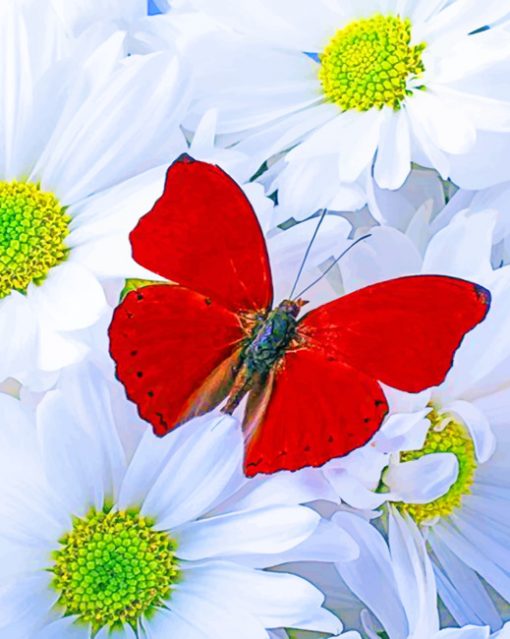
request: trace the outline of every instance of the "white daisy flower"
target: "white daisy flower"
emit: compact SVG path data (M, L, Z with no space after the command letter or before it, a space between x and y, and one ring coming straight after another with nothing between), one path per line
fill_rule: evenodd
M31 384L42 384L50 374L83 357L86 347L78 332L94 324L107 307L103 284L113 277L135 276L139 271L131 259L127 235L140 216L147 212L163 189L164 169L149 170L169 161L186 146L179 126L187 101L186 85L177 60L168 53L125 58L124 33L117 31L98 44L97 38L72 40L50 4L44 6L44 40L40 36L40 12L14 3L0 3L0 78L5 94L0 106L0 325L1 342L0 381L10 376Z
M410 172L411 161L437 169L444 178L452 176L468 189L458 158L469 167L469 174L483 175L488 183L493 179L491 147L505 143L506 153L510 147L510 94L506 80L510 65L510 47L506 22L488 30L476 31L509 15L509 6L497 0L481 4L475 0L428 2L424 0L313 0L255 0L247 6L228 0L183 0L174 9L194 9L210 16L223 28L195 43L195 65L201 91L192 109L197 115L214 105L220 112L219 131L232 141L241 140L240 148L261 161L285 151L285 165L274 184L284 197L289 185L303 184L325 195L320 207L358 208L364 204L363 193L372 172L379 187L395 189L401 186Z
M268 481L247 482L242 473L242 435L236 419L215 415L199 418L160 441L147 429L142 438L123 439L125 434L139 432L131 423L116 423L117 401L108 393L108 384L95 373L75 367L61 378L60 389L48 392L33 412L16 399L0 394L3 422L0 432L3 495L0 506L0 572L2 576L0 636L12 639L84 639L109 637L151 639L218 639L268 639L268 629L294 627L332 633L341 633L341 624L334 615L322 608L323 595L307 581L287 572L266 571L288 557L316 557L315 533L323 541L330 535L330 545L354 558L358 549L348 535L327 532L335 527L299 502L308 497L308 487L285 474ZM121 413L129 406L124 398Z
M427 542L437 579L439 595L459 624L489 625L497 629L499 617L495 604L484 584L488 584L506 600L510 600L510 574L508 548L510 529L507 515L510 492L506 469L508 457L508 411L510 404L510 343L507 324L510 307L510 275L509 266L494 270L491 263L493 237L497 222L497 213L487 211L476 215L458 214L450 224L434 236L422 257L411 240L392 229L383 229L356 252L348 255L342 265L344 284L347 290L369 284L376 280L417 272L446 274L479 282L493 292L491 309L485 321L466 337L455 358L454 366L442 386L416 396L395 395L393 409L411 413L393 416L393 429L384 426L373 441L370 453L383 466L389 464L381 477L388 493L367 485L364 493L351 491L355 498L366 497L365 508L376 508L380 499L391 501L399 512L409 515L419 526ZM386 251L375 252L369 243L374 239L381 245L386 243Z

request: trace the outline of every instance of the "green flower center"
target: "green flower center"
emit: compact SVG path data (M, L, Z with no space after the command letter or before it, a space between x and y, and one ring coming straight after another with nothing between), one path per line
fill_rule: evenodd
M321 65L319 75L327 101L335 103L344 111L352 109L366 111L374 107L380 109L386 105L397 111L406 97L412 93L408 87L409 81L421 75L424 69L421 55L427 44L411 45L411 21L395 16L378 14L372 17L357 20L337 31L320 56Z
M0 299L15 291L25 292L30 283L41 284L51 268L62 262L66 258L68 250L63 242L68 234L70 218L55 196L51 193L42 192L38 185L16 181L6 182L0 181Z
M106 508L102 511L91 510L87 517L74 520L73 529L60 540L60 547L53 555L54 563L50 570L54 575L52 585L59 594L58 605L69 615L77 615L80 621L91 624L94 633L103 627L118 628L128 624L136 630L139 621L143 616L148 617L167 600L178 577L178 563L175 557L176 542L165 532L154 530L154 522L137 511L116 512Z
M431 422L431 426L427 435L424 446L421 450L404 452L400 456L400 461L405 462L418 459L428 454L435 453L450 453L455 455L458 461L458 478L446 494L427 504L408 504L401 502L395 504L401 512L406 512L419 524L423 524L441 517L449 516L461 506L463 497L471 492L477 466L474 444L465 426L451 415L442 414L434 410L427 416Z

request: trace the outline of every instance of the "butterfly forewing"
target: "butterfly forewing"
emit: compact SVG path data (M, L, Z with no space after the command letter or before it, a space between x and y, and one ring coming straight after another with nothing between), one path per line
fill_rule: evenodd
M400 278L379 283L356 291L313 310L300 321L299 331L305 341L319 346L356 369L388 385L407 392L416 392L441 384L452 365L454 355L465 335L485 318L490 304L490 293L483 287L461 279L434 275L420 275Z
M171 165L167 173L164 193L154 206L150 213L144 216L130 235L134 258L141 265L167 279L194 290L235 311L266 310L271 306L273 291L269 260L263 235L256 216L248 200L238 185L217 166L197 161L185 155Z

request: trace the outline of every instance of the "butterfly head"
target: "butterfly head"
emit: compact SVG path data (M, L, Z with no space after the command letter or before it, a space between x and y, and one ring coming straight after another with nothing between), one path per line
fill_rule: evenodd
M279 304L278 309L289 315L294 318L298 316L302 307L309 303L308 301L301 299L295 300L284 300Z

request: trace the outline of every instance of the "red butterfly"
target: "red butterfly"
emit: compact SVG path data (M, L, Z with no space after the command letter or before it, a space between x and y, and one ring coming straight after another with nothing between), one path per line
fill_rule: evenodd
M130 234L134 258L143 266L176 284L157 284L130 292L116 310L109 330L111 354L117 365L117 374L142 415L160 437L195 416L206 413L227 399L223 412L232 413L247 393L248 397L243 425L246 438L245 471L248 476L320 465L366 444L378 429L389 408L379 382L411 393L442 383L452 364L452 359L465 334L485 318L490 304L490 292L475 284L447 276L410 276L374 284L326 304L296 320L304 301L285 300L272 309L273 287L266 243L252 207L238 185L218 167L182 156L168 170L164 194Z

